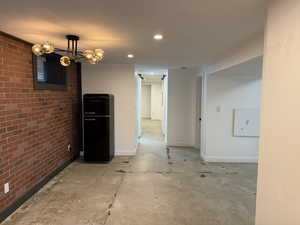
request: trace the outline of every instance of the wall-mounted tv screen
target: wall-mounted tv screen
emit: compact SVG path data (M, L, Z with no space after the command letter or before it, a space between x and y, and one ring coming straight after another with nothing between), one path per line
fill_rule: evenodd
M48 54L41 56L39 56L33 55L33 69L34 85L34 89L51 90L57 90L66 91L67 89L67 72L66 67L62 66L60 63L60 55L53 53L52 54Z

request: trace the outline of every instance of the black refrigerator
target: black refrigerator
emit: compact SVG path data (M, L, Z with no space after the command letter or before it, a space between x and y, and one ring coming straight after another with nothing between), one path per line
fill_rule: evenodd
M110 94L85 94L83 98L84 124L84 160L88 162L107 162L111 161L114 156L115 149L114 132L114 96Z

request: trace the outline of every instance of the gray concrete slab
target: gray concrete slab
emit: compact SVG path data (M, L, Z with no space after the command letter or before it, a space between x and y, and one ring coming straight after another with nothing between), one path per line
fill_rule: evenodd
M198 150L190 148L179 148L171 147L168 152L162 141L161 133L155 132L157 126L152 124L152 128L145 129L136 157L117 157L109 164L87 164L80 160L75 162L68 167L28 201L3 223L3 225L142 225L164 225L168 224L179 225L254 225L255 209L257 164L249 164L204 163L200 158Z

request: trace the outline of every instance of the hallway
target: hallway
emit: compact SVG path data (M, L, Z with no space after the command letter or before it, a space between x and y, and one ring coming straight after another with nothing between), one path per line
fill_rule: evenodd
M187 148L171 148L167 151L160 136L154 134L151 129L144 133L145 137L141 137L137 157L116 157L111 164L88 164L78 161L73 163L50 182L45 187L22 206L9 218L2 225L93 225L164 225L168 224L177 225L253 225L255 209L256 169L256 164L212 164L201 162L198 151Z
M152 139L156 139L159 140L163 138L162 129L161 123L163 123L159 120L155 120L147 119L144 118L141 120L142 136Z

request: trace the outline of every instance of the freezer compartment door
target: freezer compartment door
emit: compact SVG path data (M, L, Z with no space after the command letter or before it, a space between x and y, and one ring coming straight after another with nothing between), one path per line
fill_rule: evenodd
M108 97L107 96L99 97L98 98L94 97L85 96L84 101L84 114L85 116L102 115L110 115L110 108L109 104L110 102Z

